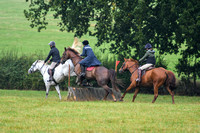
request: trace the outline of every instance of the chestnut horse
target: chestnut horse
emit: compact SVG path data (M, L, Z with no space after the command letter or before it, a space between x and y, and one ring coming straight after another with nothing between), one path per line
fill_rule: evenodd
M128 91L133 88L135 88L135 90L132 102L134 102L140 87L154 87L154 98L152 102L153 103L155 102L158 96L158 89L163 85L164 85L172 97L172 102L174 105L174 94L173 90L175 89L175 85L176 79L174 74L173 73L173 72L167 70L161 67L152 69L145 72L147 73L141 77L141 81L138 86L136 79L138 76L138 69L139 65L137 60L131 59L126 59L124 58L125 61L119 70L120 73L127 69L128 70L129 70L131 74L130 81L131 79L131 83L124 93L122 97L121 95L120 101L123 101L123 99Z
M120 91L119 90L117 86L117 83L120 84L119 80L116 79L115 71L112 69L109 70L103 66L95 66L95 68L91 71L86 71L86 79L95 79L97 82L99 86L103 87L106 92L105 97L104 95L104 99L105 101L109 93L112 95L114 101L116 101L116 99L111 88L109 88L107 84L111 81L112 86L116 91ZM75 68L74 70L77 75L79 75L81 71L81 68L79 63L82 59L78 52L76 50L69 47L70 48L65 49L65 50L62 56L61 61L62 62L66 61L67 59L71 59L73 63Z

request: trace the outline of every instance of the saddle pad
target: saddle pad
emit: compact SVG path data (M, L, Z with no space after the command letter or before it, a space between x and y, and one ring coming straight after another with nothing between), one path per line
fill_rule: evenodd
M87 71L91 71L96 67L91 66L93 67L87 67L86 71L87 69Z

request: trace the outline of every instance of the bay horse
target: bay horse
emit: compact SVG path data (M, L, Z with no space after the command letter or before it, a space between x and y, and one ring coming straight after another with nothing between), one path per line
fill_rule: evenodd
M103 66L95 66L93 70L91 71L86 71L86 75L85 78L88 79L95 79L97 82L99 86L103 87L106 92L105 96L104 96L103 100L106 100L107 97L109 93L110 93L113 99L113 101L116 101L116 99L113 93L112 88L114 89L117 91L119 91L119 89L117 85L117 83L120 83L120 81L116 79L116 75L114 70L112 69L108 69ZM73 63L75 68L74 70L77 75L79 75L81 71L81 68L79 63L82 59L82 58L78 52L76 50L69 47L68 48L64 47L65 51L63 53L61 60L61 62L63 62L68 59L71 59ZM108 84L111 80L112 87L113 88L108 87Z
M66 78L68 76L69 72L69 66L70 68L70 76L76 76L75 72L74 71L74 66L71 60L67 60L64 64L60 64L55 68L53 78L55 81L48 82L49 78L48 70L50 66L51 65L44 64L44 60L36 60L31 66L28 71L28 74L31 74L37 71L40 71L41 75L42 73L44 84L45 82L46 92L46 99L48 96L49 90L51 86L55 86L55 88L59 96L60 101L61 100L61 96L59 87L59 83L63 81L65 77Z
M126 70L129 70L131 74L130 81L131 79L131 83L122 96L121 95L120 101L123 101L123 99L128 91L133 88L135 88L134 96L133 97L132 101L133 103L135 99L140 88L141 87L154 87L154 98L152 102L153 103L155 102L158 96L158 90L163 84L172 97L172 102L174 105L174 92L176 80L174 73L163 68L162 67L156 68L146 71L145 76L144 74L141 78L141 81L138 86L136 79L138 76L138 70L139 64L137 60L131 59L125 59L124 57L124 61L119 71L121 73Z

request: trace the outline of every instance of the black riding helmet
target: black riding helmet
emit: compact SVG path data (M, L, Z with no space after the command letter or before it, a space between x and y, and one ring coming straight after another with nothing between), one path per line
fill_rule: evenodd
M84 45L86 45L90 43L86 40L85 40L81 43Z

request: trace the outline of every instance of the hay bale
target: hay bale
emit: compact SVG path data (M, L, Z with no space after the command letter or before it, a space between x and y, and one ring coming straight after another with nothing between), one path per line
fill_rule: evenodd
M82 88L68 87L68 93L67 100L80 101L91 101L102 100L104 98L105 94L105 90L103 88L89 87ZM114 89L113 92L117 100L119 100L121 96L121 92L116 92ZM110 93L107 98L107 100L111 100L112 101L113 99Z

